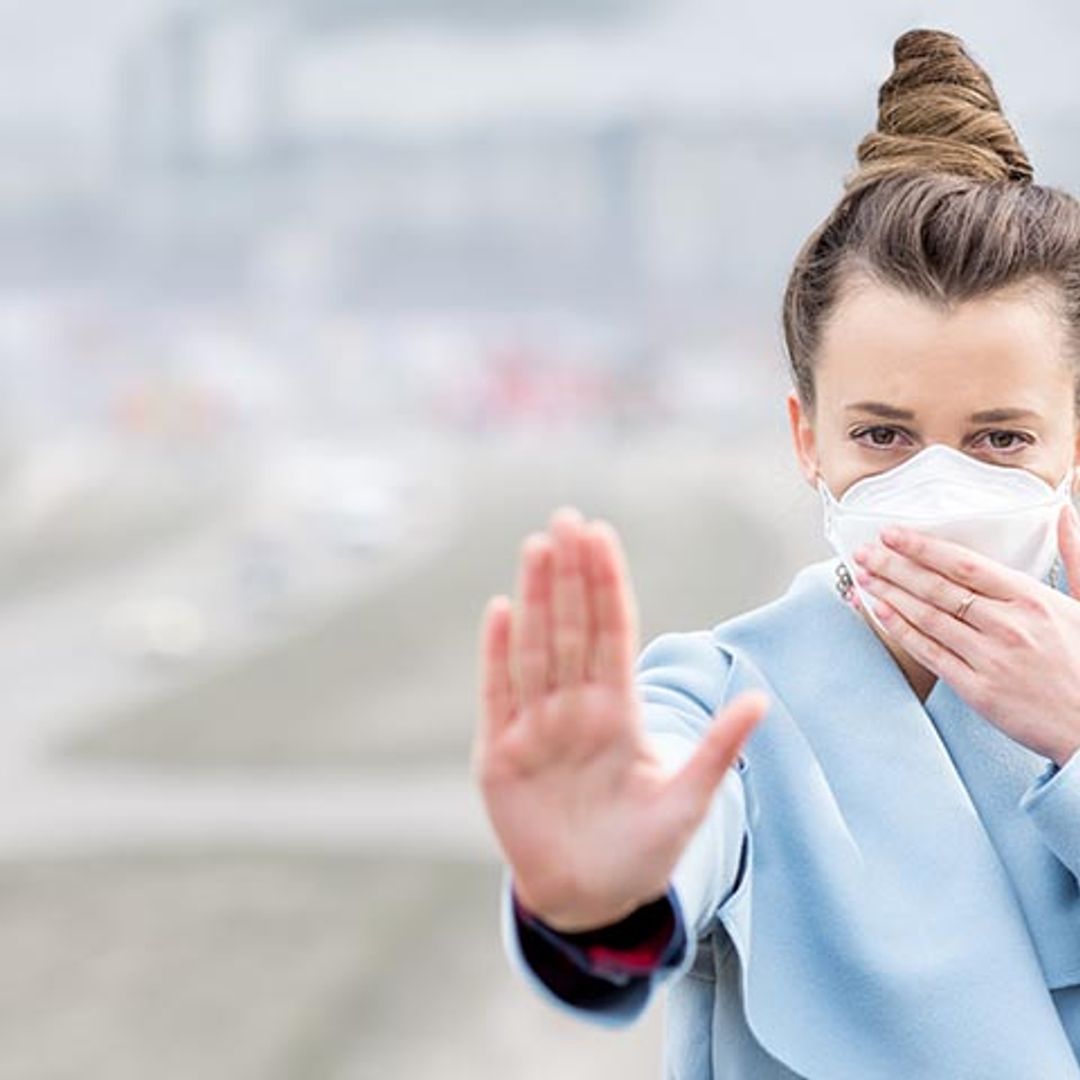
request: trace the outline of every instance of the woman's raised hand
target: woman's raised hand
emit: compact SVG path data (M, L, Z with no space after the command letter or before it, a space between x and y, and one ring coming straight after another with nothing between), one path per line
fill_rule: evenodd
M745 691L719 710L692 757L674 773L666 768L646 740L634 678L638 645L637 612L620 541L613 527L603 520L586 521L574 507L561 507L552 514L548 531L530 533L522 543L515 605L503 594L489 598L481 624L480 717L473 744L471 767L522 903L555 928L569 932L610 924L665 892L677 859L704 817L715 788L768 704L762 691Z

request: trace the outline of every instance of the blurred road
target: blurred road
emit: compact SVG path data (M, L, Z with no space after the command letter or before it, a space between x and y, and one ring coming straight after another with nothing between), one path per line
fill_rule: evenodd
M825 556L815 495L800 479L785 444L775 439L721 452L698 440L497 448L480 441L448 448L440 475L429 478L415 534L391 553L327 572L317 598L294 620L227 635L195 661L131 679L130 662L94 640L103 606L120 586L110 573L70 584L36 605L13 604L0 614L0 631L12 647L0 660L12 718L0 735L6 806L0 818L0 937L7 960L0 987L0 1075L31 1077L367 1078L393 1076L658 1076L660 1009L629 1031L610 1032L561 1016L512 975L497 942L498 855L466 769L475 711L478 616L489 594L513 589L519 541L564 502L613 522L625 543L639 605L643 641L666 629L702 627L777 594L802 562ZM148 577L183 566L190 595L211 596L220 585L221 538L235 526L226 514L179 542L144 554Z

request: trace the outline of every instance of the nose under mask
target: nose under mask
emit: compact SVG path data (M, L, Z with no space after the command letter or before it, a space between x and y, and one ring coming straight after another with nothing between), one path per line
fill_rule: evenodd
M1055 488L1024 468L985 463L944 444L933 443L893 468L855 481L837 500L819 473L817 487L822 501L825 538L847 565L854 581L856 565L852 556L859 547L877 539L883 527L901 525L950 540L1040 580L1045 579L1058 557L1057 523L1062 507L1070 502L1075 466L1071 466ZM864 608L879 627L884 628L873 612L872 599L854 582Z

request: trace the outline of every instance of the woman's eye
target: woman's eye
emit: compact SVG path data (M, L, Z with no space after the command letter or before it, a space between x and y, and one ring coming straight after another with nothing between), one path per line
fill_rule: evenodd
M862 436L869 435L871 445L888 448L896 444L892 437L900 434L898 429L881 425L876 425L855 431L852 436L856 441L865 441Z
M972 440L977 447L981 443L984 449L1000 452L1015 452L1032 443L1033 439L1024 433L1006 429L995 429L983 433ZM854 431L851 436L855 441L878 448L888 449L900 446L899 440L906 434L900 429L884 425L874 425Z
M1008 451L1030 443L1031 439L1019 432L1001 429L986 432L989 449Z

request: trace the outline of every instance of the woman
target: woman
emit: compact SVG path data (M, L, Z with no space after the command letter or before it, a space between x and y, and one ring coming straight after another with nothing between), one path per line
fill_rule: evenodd
M1080 595L1080 530L1072 504L1080 458L1080 204L1067 193L1038 186L988 78L952 34L914 29L895 41L895 70L880 90L878 130L864 139L839 204L800 250L785 293L783 321L794 386L787 403L799 468L821 495L826 535L840 557L803 566L782 597L702 631L661 633L637 656L635 603L613 528L565 506L523 544L517 602L491 597L482 621L482 713L472 765L507 863L501 909L504 941L515 968L548 1000L597 1024L630 1024L665 985L665 1069L670 1078L1080 1078Z

